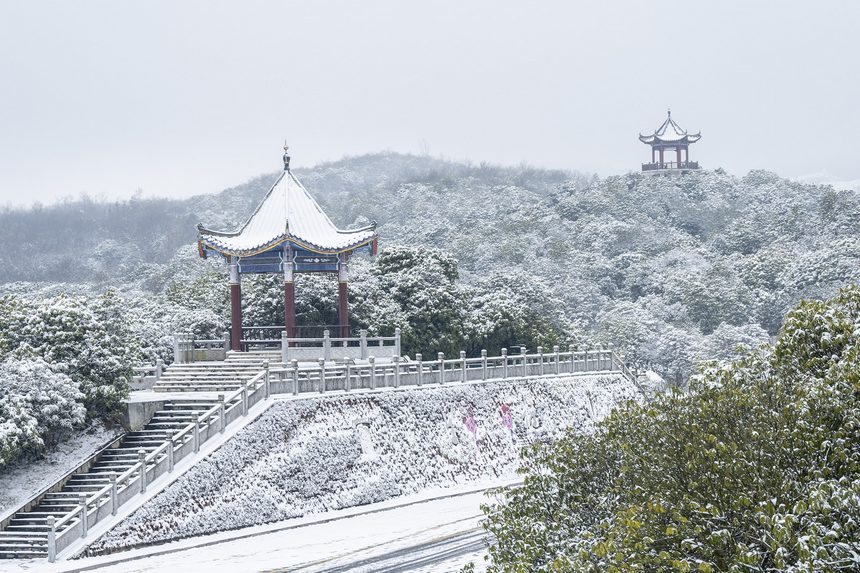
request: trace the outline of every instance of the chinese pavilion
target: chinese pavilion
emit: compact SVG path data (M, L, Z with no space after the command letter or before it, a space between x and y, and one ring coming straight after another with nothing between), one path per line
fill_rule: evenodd
M290 155L284 146L283 170L259 205L240 229L229 232L209 230L199 223L197 227L198 249L200 256L206 258L211 252L223 256L228 264L231 307L231 322L230 345L232 350L241 350L242 330L241 307L241 275L253 273L283 273L284 285L284 327L288 337L295 337L295 299L294 278L297 273L320 272L337 273L339 286L338 316L340 336L345 338L349 335L347 287L349 257L356 251L366 250L375 255L378 237L375 224L361 229L341 230L337 228L290 170Z
M655 131L652 135L639 135L640 141L651 146L652 154L651 163L642 164L642 171L656 173L695 170L699 169L698 163L689 161L689 145L698 141L701 137L701 133L690 134L679 126L672 118L670 109L667 118ZM676 161L665 161L664 154L665 150L674 151L676 155ZM682 162L682 150L684 155Z

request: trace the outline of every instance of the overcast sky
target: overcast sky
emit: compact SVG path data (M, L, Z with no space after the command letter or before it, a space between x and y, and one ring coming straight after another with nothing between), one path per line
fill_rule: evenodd
M705 2L644 0L575 2L471 1L432 2L326 1L95 1L55 2L0 0L0 204L24 204L86 193L113 198L129 197L139 188L147 195L178 197L216 191L279 168L284 137L288 140L296 167L382 150L418 153L427 147L432 155L455 159L573 169L607 175L634 170L651 156L637 133L655 130L670 107L680 126L703 134L689 155L707 168L723 167L736 174L763 167L789 178L822 171L843 179L860 179L860 1Z

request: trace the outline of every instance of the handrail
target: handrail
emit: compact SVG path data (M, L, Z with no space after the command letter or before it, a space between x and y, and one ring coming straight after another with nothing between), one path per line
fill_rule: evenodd
M22 511L26 511L28 506L34 501L46 495L59 484L65 482L78 473L84 467L94 462L100 455L122 439L125 433L115 436L108 441L101 444L95 452L73 470L68 472L51 485L42 489L36 494L28 499L28 501L22 504L4 518L2 527L5 528L5 522L12 519L14 515Z
M197 425L204 420L211 424L210 419L227 403L231 409L241 405L243 413L247 413L247 400L261 389L260 382L264 384L269 372L268 364L264 364L262 371L248 378L240 388L224 397L224 401L209 409L194 422L186 424L184 428L167 436L163 442L152 451L142 456L140 460L118 476L111 474L114 478L111 483L92 493L81 498L80 504L74 509L55 520L49 522L50 530L48 538L49 547L48 549L49 561L53 561L56 556L57 541L69 534L71 528L67 527L62 531L58 531L80 515L81 522L81 536L85 535L88 528L89 511L92 504L97 509L104 506L100 502L104 498L110 495L113 513L120 504L115 494L114 487L118 492L123 485L126 489L132 485L132 479L137 473L142 492L145 488L149 463L157 466L165 461L158 459L161 454L168 452L166 458L170 458L169 447L175 448L178 439L180 447L185 444L184 438L189 432L196 431ZM168 472L172 471L172 460L168 460ZM269 399L268 391L264 394L264 399ZM230 422L222 419L225 426ZM209 439L208 435L203 441Z
M544 352L540 346L537 353L508 354L503 348L501 356L487 356L483 350L481 356L466 358L462 351L459 358L446 358L440 352L437 359L423 360L418 353L415 360L403 360L396 355L391 362L377 362L370 357L367 363L350 363L336 364L328 363L321 359L317 365L300 364L294 359L289 364L282 362L270 364L270 372L279 375L284 382L286 374L292 375L293 394L299 393L299 379L313 383L321 393L329 388L331 380L339 380L344 390L348 391L356 377L361 384L369 373L371 389L375 388L379 377L387 387L388 376L394 375L394 386L407 385L421 385L425 376L433 376L427 379L441 382L476 380L476 372L480 371L481 380L602 372L619 372L639 387L635 376L612 347L578 350L561 351L556 345L551 352Z

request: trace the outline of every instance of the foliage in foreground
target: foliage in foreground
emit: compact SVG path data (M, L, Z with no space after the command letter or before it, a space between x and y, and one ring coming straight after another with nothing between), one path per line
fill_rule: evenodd
M709 367L693 382L690 394L668 393L647 404L628 404L603 421L594 435L569 435L554 444L538 444L523 451L523 487L500 492L501 502L485 507L485 527L499 542L490 549L490 571L784 571L801 572L856 571L860 566L860 324L860 288L850 286L831 300L804 302L789 313L774 347L765 347L725 367Z
M88 419L98 418L110 423L117 421L123 400L129 392L128 379L140 359L139 346L125 316L123 303L112 291L91 299L63 295L37 300L9 295L0 298L0 469L16 458L40 453L66 437L76 428L83 427Z

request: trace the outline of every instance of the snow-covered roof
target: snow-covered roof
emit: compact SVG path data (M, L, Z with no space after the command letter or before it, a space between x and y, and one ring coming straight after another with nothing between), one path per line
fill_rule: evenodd
M661 143L676 143L680 142L693 143L697 141L701 138L700 132L695 134L690 134L679 126L671 117L671 111L669 111L666 119L653 135L639 135L639 140L646 144Z
M339 230L294 175L286 168L253 213L238 231L226 232L210 230L198 224L198 240L200 244L227 255L248 256L262 252L287 241L293 242L302 248L323 253L337 253L350 250L369 243L377 237L374 225L356 230Z

